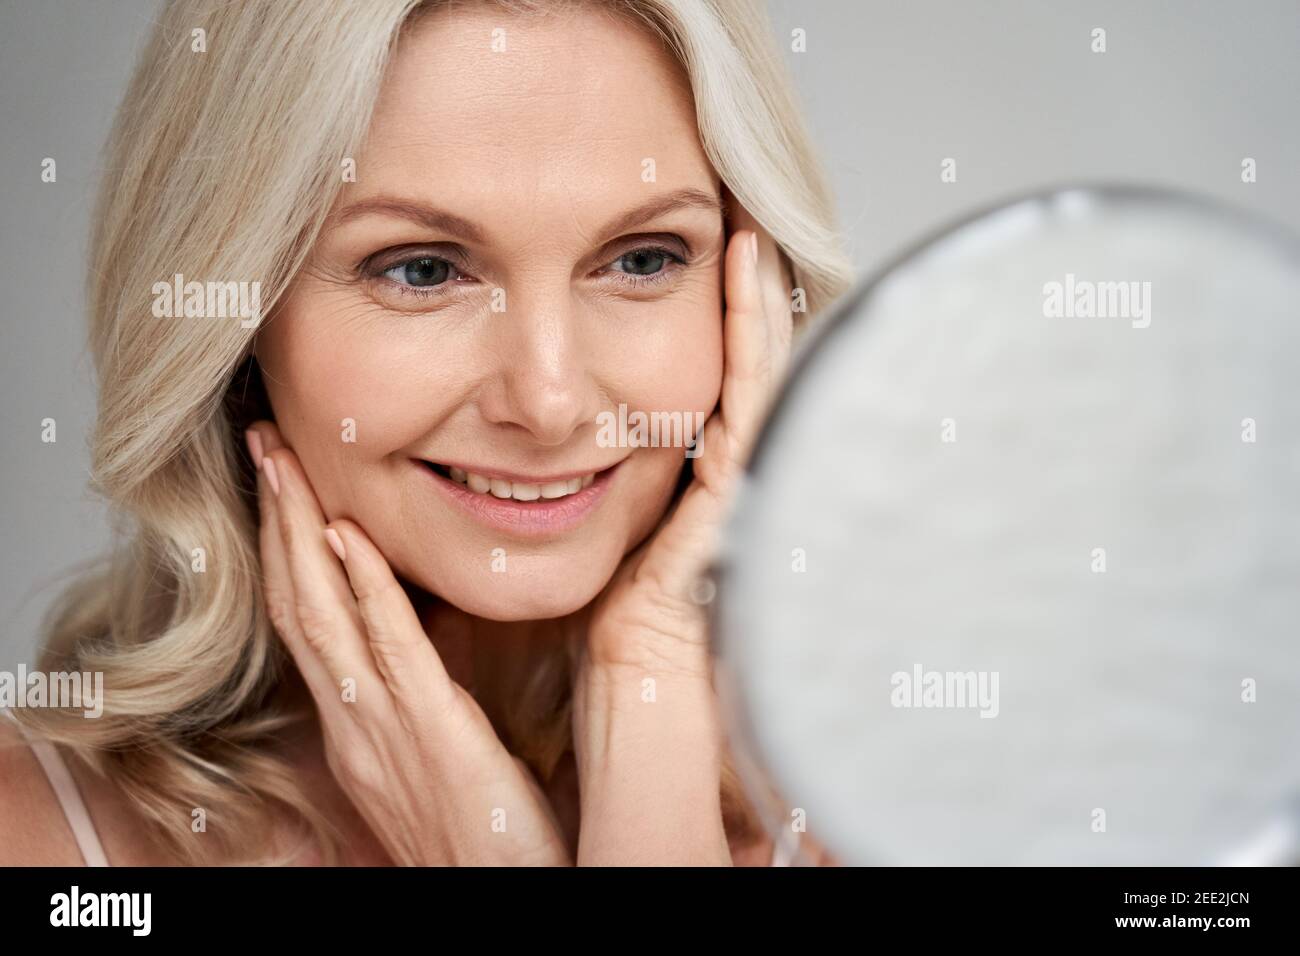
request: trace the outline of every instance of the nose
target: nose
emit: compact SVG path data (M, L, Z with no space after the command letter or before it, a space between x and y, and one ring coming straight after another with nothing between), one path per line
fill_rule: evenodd
M491 424L521 428L537 445L560 446L587 425L594 428L601 397L582 338L568 284L556 282L543 287L508 291L505 310L491 314L493 352L497 357L497 367L487 388L480 395L480 409Z

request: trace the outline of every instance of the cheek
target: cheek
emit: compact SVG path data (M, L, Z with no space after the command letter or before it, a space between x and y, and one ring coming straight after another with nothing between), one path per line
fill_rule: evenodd
M628 401L630 407L650 411L680 412L693 411L709 412L716 402L720 392L723 371L722 340L720 330L716 333L698 337L686 346L644 354L645 361Z
M623 380L612 396L616 402L626 402L630 409L670 412L712 411L720 393L724 362L721 300L709 297L675 313L663 315L639 334L621 337L619 348L622 353L618 364L623 373Z
M312 309L309 303L296 303L272 320L259 343L259 358L278 425L285 440L301 458L326 509L334 512L352 497L350 492L382 465L385 457L418 441L445 412L437 397L452 394L452 385L428 358L428 349L418 330L389 328L371 318L346 317L325 308ZM394 322L414 321L403 317Z
M629 411L681 413L691 422L704 420L716 405L720 393L724 367L722 304L720 297L697 307L689 313L655 327L658 334L629 338L637 353L628 357L628 376L623 387L611 396L615 403L626 402ZM627 514L631 521L630 546L641 540L658 522L669 503L686 458L682 447L644 447L633 452L634 468Z

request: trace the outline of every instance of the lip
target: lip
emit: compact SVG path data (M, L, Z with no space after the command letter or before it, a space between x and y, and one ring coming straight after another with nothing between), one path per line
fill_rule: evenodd
M540 499L530 502L521 502L471 491L458 483L437 473L427 460L411 459L438 491L480 523L496 531L523 537L538 538L562 534L577 527L591 515L610 487L623 461L597 473L591 485L574 494L555 499ZM591 473L586 472L552 476L546 479L524 478L513 479L503 472L483 472L473 469L477 472L505 479L536 482L563 480ZM439 462L450 466L450 462Z

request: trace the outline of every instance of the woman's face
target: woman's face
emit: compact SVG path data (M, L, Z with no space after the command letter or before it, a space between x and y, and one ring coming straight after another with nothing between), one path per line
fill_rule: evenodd
M660 521L685 459L683 447L610 447L602 413L710 413L718 397L722 372L722 257L725 239L720 186L699 142L690 90L671 58L650 35L590 8L570 16L512 16L487 8L428 15L402 39L383 87L366 143L307 265L259 335L257 351L279 428L302 461L328 519L352 518L366 530L401 576L470 613L500 621L556 617L583 607L601 590L621 560Z

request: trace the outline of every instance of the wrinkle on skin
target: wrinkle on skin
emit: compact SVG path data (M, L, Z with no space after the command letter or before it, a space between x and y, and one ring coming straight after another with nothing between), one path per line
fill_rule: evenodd
M495 8L440 10L425 16L402 37L383 85L365 145L357 157L357 182L345 185L335 210L376 197L404 197L463 217L483 232L478 244L392 215L371 214L329 224L275 315L260 331L257 352L284 440L297 452L328 519L351 518L364 528L401 578L476 617L500 622L544 620L573 613L592 602L625 557L662 520L685 460L682 448L607 449L596 446L597 415L625 403L630 410L712 413L722 381L722 262L725 227L720 210L675 209L618 237L599 234L609 220L648 201L687 188L724 198L699 139L688 82L657 36L588 5L569 16L509 14ZM593 469L625 459L607 496L582 526L546 540L522 540L479 524L446 501L413 459L458 460L533 474ZM443 296L398 295L359 267L392 249L426 250L437 255L454 246L463 250L470 279ZM692 255L664 283L633 287L606 270L609 263L660 235L679 235ZM492 549L505 549L508 573L491 572ZM506 29L507 51L492 53L492 30ZM505 289L506 312L491 311L492 289ZM343 419L356 421L356 443L341 440ZM656 182L641 180L644 158L655 159Z

